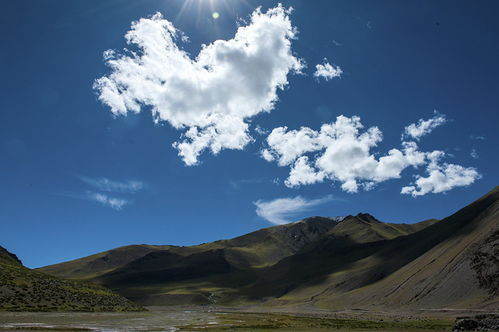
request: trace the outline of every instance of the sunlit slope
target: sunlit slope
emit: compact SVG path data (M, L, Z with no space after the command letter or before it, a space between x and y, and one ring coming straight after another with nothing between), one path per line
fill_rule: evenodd
M100 275L95 280L129 298L144 304L201 303L219 302L228 303L238 303L254 300L256 294L275 296L281 293L275 293L283 284L280 280L278 286L271 285L271 293L255 291L254 285L262 280L266 283L266 276L273 273L272 265L287 257L300 256L296 253L309 251L327 239L341 239L333 241L338 245L343 245L347 248L363 243L370 243L377 240L397 237L435 222L426 222L421 225L385 224L366 214L360 214L356 216L349 216L340 221L334 219L318 217L308 218L295 223L263 229L234 239L214 242L184 249L195 253L179 254L177 248L154 251L119 268ZM351 237L348 242L341 242L342 237ZM285 274L278 279L290 278ZM340 235L335 235L336 230Z
M313 217L294 223L266 228L228 240L221 240L194 246L142 245L132 245L118 248L82 258L41 268L40 271L59 277L75 279L91 279L121 268L134 261L154 252L166 250L177 255L184 256L212 250L223 249L227 259L230 263L240 269L260 268L273 265L282 259L296 253L309 245L330 234L349 234L358 242L368 242L383 239L389 239L414 232L436 221L436 220L413 224L393 224L383 223L366 214L360 214L356 216L347 216L343 222L338 222L336 218Z
M96 285L80 282L61 279L24 267L18 259L12 254L0 247L0 310L27 311L130 311L143 310L139 307L125 298L102 287Z
M326 241L308 252L290 257L276 264L250 291L262 296L266 293L280 298L273 305L307 303L322 307L333 308L381 306L390 307L436 308L451 307L462 308L498 305L499 263L499 240L498 189L496 188L480 199L440 222L416 233L391 240L349 247L338 245L338 241Z
M252 267L270 265L291 254L295 253L305 245L316 240L337 224L335 220L327 218L314 217L309 219L314 223L310 222L271 227L263 229L238 237L228 240L222 240L194 246L176 246L132 245L118 248L71 261L44 267L38 270L55 276L79 279L93 278L120 268L153 252L166 250L177 255L184 256L211 250L225 249L230 261L235 265L242 267Z
M90 256L58 264L48 266L38 269L40 271L57 277L76 279L86 279L95 277L106 272L111 271L151 252L164 249L164 246L136 245L130 245L95 254Z

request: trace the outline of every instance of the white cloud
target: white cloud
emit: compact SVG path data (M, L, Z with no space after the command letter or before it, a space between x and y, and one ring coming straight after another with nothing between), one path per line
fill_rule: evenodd
M470 139L475 140L485 140L485 137L480 135L470 135Z
M456 187L467 186L473 183L482 176L472 167L464 167L459 165L446 163L440 163L440 159L444 156L444 153L440 151L434 151L427 156L430 160L426 170L429 176L423 177L418 175L416 180L413 186L406 186L402 188L401 193L404 194L409 194L414 197L424 195L430 193L440 193L448 191Z
M276 127L267 138L267 142L270 148L262 150L262 155L265 160L270 161L277 159L279 166L283 166L288 165L305 153L318 150L322 148L318 140L318 133L310 128L303 127L298 130L294 130L288 131L288 127Z
M358 116L350 117L338 116L335 122L322 125L319 132L304 126L298 130L290 130L286 127L275 128L267 138L268 148L262 151L262 157L268 161L276 160L279 166L290 166L290 173L285 183L288 187L292 187L322 182L327 179L341 182L343 191L352 192L357 192L360 185L369 188L376 183L395 178L399 178L402 171L409 166L417 167L425 162L425 154L419 151L416 142L405 142L402 149L392 149L385 155L377 159L371 151L382 139L382 132L376 127L372 127L361 133L363 127Z
M130 203L129 201L124 199L113 197L111 197L105 194L87 191L87 198L91 200L95 201L106 207L109 207L116 210L121 210L122 208Z
M194 60L177 45L179 31L158 13L149 18L143 18L135 22L125 36L128 44L137 46L139 51L117 56L111 51L105 52L105 61L111 70L110 74L97 80L94 85L101 101L110 107L113 114L124 115L128 112L138 113L145 108L150 108L156 122L165 121L180 130L185 130L181 140L173 144L187 165L197 165L199 156L207 148L215 155L223 149L242 149L253 140L249 133L247 120L262 112L270 112L278 98L277 90L282 89L288 84L287 75L291 72L298 72L305 66L292 54L291 41L297 35L288 16L289 11L279 5L263 13L258 9L254 11L248 25L239 27L233 39L216 41L203 47Z
M338 116L335 122L323 124L318 132L305 126L297 130L290 130L286 127L279 127L274 129L267 138L267 148L261 151L262 157L269 162L276 161L279 166L290 166L289 177L284 182L286 186L293 187L318 183L328 180L340 182L343 190L350 193L356 193L361 187L365 190L370 190L378 183L393 179L401 178L401 172L410 167L416 168L429 164L434 165L435 156L444 157L444 153L440 151L424 152L419 150L417 143L413 141L403 141L401 149L392 148L386 154L379 156L372 151L382 140L382 132L376 127L364 129L359 117L355 116L351 117ZM457 186L459 182L455 173L473 175L469 170L457 165L445 164L437 168L447 177L447 187ZM445 186L438 186L438 191Z
M300 196L285 198L280 198L269 201L265 201L259 200L255 202L257 215L274 224L280 225L294 221L295 216L299 213L309 210L314 207L323 204L332 200L334 198L330 195L321 198L309 200Z
M99 190L107 192L130 193L134 193L144 189L146 185L141 181L134 180L120 181L113 180L103 177L92 177L80 176L79 178L84 182L89 185Z
M256 125L255 128L255 132L259 135L268 135L269 133L270 132L266 129L261 127L262 126Z
M300 156L293 165L290 170L289 177L285 181L285 185L289 187L312 184L318 182L322 182L325 177L325 172L321 171L316 171L309 163L308 156Z
M420 119L417 124L411 124L405 128L403 136L402 134L402 139L406 138L419 140L421 137L426 135L430 133L436 128L441 125L445 124L447 121L445 115L441 114L434 110L434 116L428 120Z
M470 156L474 159L478 159L479 157L479 155L476 149L472 149L470 153Z
M325 58L323 64L317 64L316 66L316 70L313 75L316 79L322 78L327 81L328 81L336 77L340 77L343 72L339 66L334 66L327 62L327 58L326 60Z
M83 193L85 194L66 194L67 196L82 199L89 200L97 202L106 207L112 208L116 210L121 210L132 202L131 200L112 196L107 193L134 194L146 188L146 186L144 182L136 180L131 180L121 181L113 180L103 177L95 177L79 176L79 179L86 184L101 192L96 192L88 190Z

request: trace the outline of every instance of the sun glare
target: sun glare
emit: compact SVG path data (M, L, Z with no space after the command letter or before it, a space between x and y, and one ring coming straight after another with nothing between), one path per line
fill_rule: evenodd
M178 20L184 17L189 17L191 20L193 12L195 19L198 23L202 21L203 15L206 19L206 15L210 18L214 20L220 19L223 15L228 14L235 17L235 8L242 5L248 8L253 8L247 2L246 0L184 0L184 1L180 10L176 16L174 20Z

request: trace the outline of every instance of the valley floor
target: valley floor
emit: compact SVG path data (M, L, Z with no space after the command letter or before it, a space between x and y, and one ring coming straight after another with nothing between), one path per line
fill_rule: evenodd
M328 330L353 332L370 330L383 331L451 331L455 317L486 313L484 311L442 310L421 310L402 312L379 310L346 310L342 311L302 310L298 313L290 309L268 310L262 307L258 308L233 308L210 306L181 306L177 307L149 307L147 312L121 313L56 313L0 312L0 331L105 331L109 332L120 331L203 331L217 332L222 331L260 331L290 331L319 332Z

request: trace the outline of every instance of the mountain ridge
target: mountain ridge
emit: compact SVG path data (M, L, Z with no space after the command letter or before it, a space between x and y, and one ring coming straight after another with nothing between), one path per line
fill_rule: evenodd
M271 263L275 263L287 254L296 252L313 240L317 240L319 235L329 235L328 231L346 221L353 221L360 217L378 220L366 213L360 213L355 216L351 215L340 217L323 217L317 216L305 218L291 223L264 228L229 239L220 240L191 246L161 245L128 245L65 262L59 263L37 268L37 270L61 277L73 279L89 279L123 266L152 252L166 250L187 255L211 249L229 248L234 249L247 248L249 244L255 246L270 239L284 245L275 249L285 253L271 259ZM382 232L374 230L376 238L392 238L396 235L402 235L419 230L438 221L437 219L432 219L412 224L398 223L383 223L389 228L393 228L396 232ZM301 243L292 242L288 239L300 237ZM372 238L360 239L357 235L359 241L372 241ZM369 223L363 226L369 229ZM76 265L75 269L72 264Z
M90 280L109 288L134 301L146 305L221 303L231 305L296 306L312 305L320 308L367 307L374 305L385 307L475 307L496 305L499 285L498 259L499 255L498 205L499 186L482 197L442 220L432 219L412 224L385 223L366 213L341 217L309 217L293 223L265 228L230 239L216 241L193 246L126 246L79 259L42 268L44 272L76 279Z

